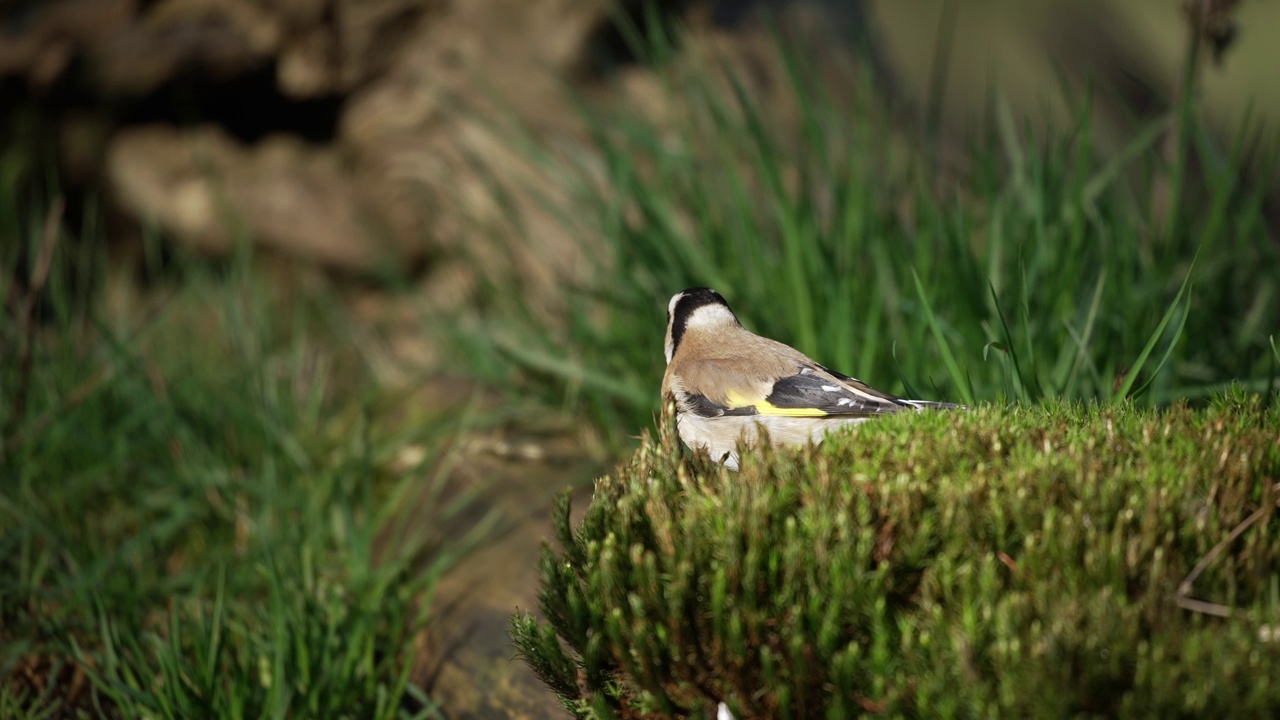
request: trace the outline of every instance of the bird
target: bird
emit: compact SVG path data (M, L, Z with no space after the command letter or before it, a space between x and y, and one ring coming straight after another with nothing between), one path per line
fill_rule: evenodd
M677 430L682 442L696 452L706 450L712 460L736 471L739 467L738 444L740 439L747 447L758 445L762 426L772 446L818 444L829 430L904 411L963 409L959 404L905 399L874 389L857 379L825 367L791 346L747 331L721 294L710 288L694 286L676 294L669 300L664 350L667 364L662 383L663 402L674 404Z

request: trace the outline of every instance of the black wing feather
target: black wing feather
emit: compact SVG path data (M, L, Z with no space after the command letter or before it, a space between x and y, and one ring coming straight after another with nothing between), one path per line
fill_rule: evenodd
M753 406L737 408L731 408L711 400L704 395L689 392L686 396L686 404L689 411L701 417L708 418L729 415L753 415L758 414L757 409Z
M803 367L799 373L776 381L766 401L779 408L813 408L832 415L868 415L893 413L910 406L902 400L867 388L866 395L857 393L842 384L836 384L831 377L825 377ZM832 377L840 377L843 383L858 382L854 379L832 373Z

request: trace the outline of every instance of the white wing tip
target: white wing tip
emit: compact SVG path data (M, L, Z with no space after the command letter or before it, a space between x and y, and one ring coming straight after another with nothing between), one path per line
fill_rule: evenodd
M952 403L934 401L916 400L902 400L903 403L912 407L918 411L929 410L950 410L954 409L961 410L965 410L970 409L966 406Z

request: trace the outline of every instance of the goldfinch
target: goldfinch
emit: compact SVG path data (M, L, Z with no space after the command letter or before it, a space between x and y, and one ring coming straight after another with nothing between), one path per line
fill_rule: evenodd
M857 379L829 370L792 347L747 331L720 294L710 288L691 288L674 295L669 302L665 344L667 366L662 385L663 402L674 402L678 434L683 442L696 451L705 449L714 461L736 470L738 466L737 443L740 438L749 446L758 442L760 426L764 428L772 445L795 445L821 441L826 431L904 410L947 409L962 407L948 403L902 399L871 388Z

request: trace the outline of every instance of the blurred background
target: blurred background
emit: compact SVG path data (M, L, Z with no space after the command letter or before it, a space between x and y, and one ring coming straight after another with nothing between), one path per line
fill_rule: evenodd
M0 0L0 470L18 479L0 490L0 596L0 713L38 717L108 706L125 716L246 716L442 717L557 717L554 697L512 658L506 620L514 609L537 607L538 556L556 492L573 485L577 509L590 498L590 480L624 457L656 415L666 299L688 285L717 286L749 325L889 391L964 402L1205 400L1236 380L1260 393L1276 386L1280 321L1280 175L1276 170L1280 2L1214 0Z
M652 74L628 42L627 22L651 33L650 19L686 26L692 42L738 44L742 71L764 72L747 53L771 41L758 27L761 10L823 48L825 65L853 64L872 73L881 92L958 143L980 128L998 92L1018 121L1067 126L1077 111L1070 102L1092 92L1096 136L1116 148L1134 128L1176 106L1188 49L1188 11L1180 0L1049 2L988 1L668 0L653 3L565 0L6 0L0 5L0 210L9 220L24 213L31 197L55 186L69 197L69 222L76 223L86 197L103 206L109 242L126 247L145 225L161 230L166 242L226 254L236 232L275 252L355 274L375 272L381 263L418 273L460 240L462 217L486 205L468 153L477 153L502 173L512 151L482 138L485 113L510 110L545 137L582 131L576 98L642 108L657 103ZM1197 94L1210 125L1227 139L1245 116L1265 125L1280 111L1280 50L1264 34L1280 22L1280 7L1264 2L1220 3L1222 51L1202 64ZM11 243L17 223L2 223Z

